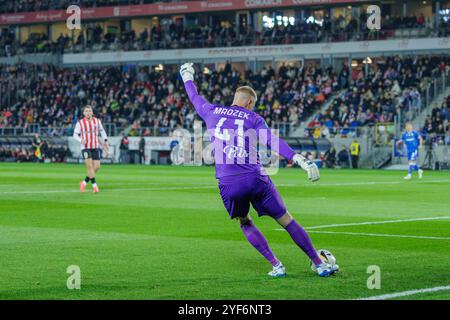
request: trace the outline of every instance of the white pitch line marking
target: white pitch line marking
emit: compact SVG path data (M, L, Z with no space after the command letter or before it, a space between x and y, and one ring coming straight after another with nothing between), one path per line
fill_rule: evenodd
M404 184L404 181L387 181L385 182L366 182L344 183L332 183L328 184L324 183L311 184L277 184L278 187L309 187L324 186L324 187L331 186L346 186L369 185L383 185L400 184ZM194 187L172 187L150 188L135 188L123 189L125 188L117 189L107 189L107 191L139 191L149 191L156 190L154 191L173 190L195 189L199 189L218 188L215 184L214 186ZM75 193L80 191L74 189L72 190L52 190L30 191L0 191L0 195L23 194L30 194L71 193ZM450 182L450 180L425 180L422 182L431 183L445 183Z
M306 229L312 230L317 229L325 228L338 227L349 226L370 225L385 224L394 223L411 222L418 221L439 220L446 219L450 219L450 216L440 216L436 217L432 217L416 218L407 219L389 220L380 221L362 222L356 223L334 224L326 225L307 227Z
M313 230L309 232L311 233L328 234L335 234L340 235L338 234L346 235L363 236L382 237L403 238L423 239L440 240L450 240L450 237L443 237L425 236L407 235L385 234L369 233L347 232L322 231L315 231Z
M217 186L202 186L204 187L196 186L198 187L192 186L187 187L172 187L150 188L129 188L111 189L107 189L107 192L111 192L134 191L154 191L175 190L183 190L202 189L206 189L217 188ZM69 190L59 190L25 191L0 192L0 195L15 194L39 194L62 193L80 193L80 191L71 189Z
M349 223L339 224L321 225L317 226L305 227L306 230L312 230L326 228L342 227L349 226L371 225L383 224L396 223L408 222L421 221L437 220L450 219L450 216L439 216L437 217L429 217L419 218L403 219L395 220L373 221L367 222ZM278 227L277 231L285 231L285 229L279 228Z
M141 185L145 186L152 185L159 185L162 183L160 182L143 182L125 183L114 181L116 182L113 182L103 183L109 186L117 185L118 186L137 186ZM76 186L76 184L72 183L50 183L46 184L26 183L20 183L20 186L33 186L37 188L39 187L46 186L54 186L52 187L59 186ZM205 185L210 186L212 185L209 183L171 183L171 185L190 186L188 185L197 186L201 186ZM9 189L14 186L15 186L19 185L17 183L13 184L9 184L0 184L0 188L4 187L5 189Z
M323 184L319 182L318 181L317 185L324 186L348 186L369 185L388 185L403 184L411 182L411 181L407 182L403 181L371 181L373 182L367 181L369 182L359 182L339 183L330 183L326 184L326 183ZM450 180L446 179L442 180L421 180L420 183L446 183L450 182Z
M450 290L450 286L438 286L440 287L427 288L423 289L411 290L402 292L398 292L394 293L381 295L355 299L353 300L383 300L402 297L407 296L424 293L443 291L445 291Z
M215 189L219 187L216 185L209 185L207 186L195 186L173 187L168 187L152 188L154 187L146 188L128 188L110 189L106 189L106 192L111 192L134 191L149 191L182 190L205 189ZM75 189L69 189L67 190L51 190L29 191L8 191L4 192L0 191L0 195L21 194L39 194L62 193L80 193L80 191ZM287 187L291 187L295 185L290 184L281 184L278 186Z

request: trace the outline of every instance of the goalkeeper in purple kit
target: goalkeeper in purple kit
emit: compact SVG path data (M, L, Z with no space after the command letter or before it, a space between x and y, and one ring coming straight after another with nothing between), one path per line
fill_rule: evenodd
M246 86L237 88L232 106L213 105L200 96L193 81L195 72L192 63L186 63L181 68L180 72L189 98L201 118L205 121L214 151L216 175L221 196L225 207L232 219L237 218L240 223L243 233L252 246L263 255L273 268L269 275L275 277L282 277L286 275L285 267L276 257L270 248L265 237L254 224L249 215L250 203L260 216L267 215L275 219L290 235L293 240L306 254L312 262L316 271L319 276L328 276L338 271L338 266L325 263L318 255L307 233L294 219L287 210L277 190L260 162L258 150L258 143L264 142L267 146L288 160L291 160L306 171L310 180L314 182L320 179L319 171L316 165L293 151L284 140L273 135L262 117L252 111L257 100L256 92L251 88Z

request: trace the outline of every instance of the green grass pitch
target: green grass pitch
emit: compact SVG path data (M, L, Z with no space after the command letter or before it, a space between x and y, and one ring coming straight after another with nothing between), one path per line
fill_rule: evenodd
M82 165L0 164L0 299L354 299L418 289L450 286L450 218L450 188L450 173L426 172L422 180L403 181L404 172L353 170L322 170L322 180L315 185L307 182L305 173L299 169L282 169L273 178L291 214L309 231L316 248L329 249L337 258L342 272L330 278L319 278L311 271L308 260L276 222L267 217L258 218L251 212L256 224L266 236L274 252L285 265L288 275L285 279L272 279L265 275L272 268L246 241L236 221L230 220L221 202L212 167L128 166L103 166L97 177L101 193L78 193L78 183L86 175ZM68 265L78 265L81 270L81 290L69 290L66 285ZM381 289L368 290L367 284L369 265L378 265L381 271ZM407 296L401 299L450 299L450 289ZM392 223L360 224L366 222L415 219ZM416 219L441 217L442 218L423 220Z

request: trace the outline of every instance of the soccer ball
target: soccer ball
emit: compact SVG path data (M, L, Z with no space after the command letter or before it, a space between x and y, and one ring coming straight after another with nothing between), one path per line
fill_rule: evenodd
M336 265L336 259L333 254L329 251L325 249L318 249L317 252L322 261L331 265ZM316 268L313 262L311 260L311 269L316 272Z

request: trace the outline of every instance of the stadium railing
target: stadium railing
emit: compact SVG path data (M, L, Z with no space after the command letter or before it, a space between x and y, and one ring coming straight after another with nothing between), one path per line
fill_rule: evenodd
M309 137L322 138L332 138L336 137L345 138L362 138L368 136L372 137L374 139L374 143L381 145L389 144L392 139L394 135L394 122L373 122L365 125L357 126L340 126L326 127L327 126L312 127L306 128L306 133ZM326 131L322 130L323 127L327 128Z
M402 105L404 106L399 109L402 111L397 114L397 123L400 129L402 128L406 122L414 120L418 116L422 113L422 111L429 107L435 98L446 91L446 90L450 85L450 73L442 72L440 76L436 76L432 81L428 83L425 89L421 92L420 96L420 100L418 104L411 103L411 101L400 98L397 104L397 109Z
M25 127L0 127L0 136L22 136L38 134L44 137L57 137L72 136L74 128L73 126L59 127L44 127L37 124L32 124ZM315 129L319 128L321 136L325 134L326 137L336 137L334 136L357 138L361 137L371 132L373 126L383 126L392 124L386 123L374 122L370 124L362 126L338 127L332 126L326 134L320 129L324 126L316 127L310 127L306 128L306 136L313 137ZM173 132L177 127L173 128L169 126L157 127L141 127L125 132L121 132L114 123L106 123L104 126L108 136L117 136L122 133L130 136L145 136L164 137L171 136ZM291 122L273 122L270 128L278 130L280 137L291 137L295 125ZM192 133L192 127L183 127Z
M131 129L127 134L129 136L155 136L159 137L170 136L175 128L171 128L170 126L162 126L158 127L140 127L135 129Z
M33 134L40 133L40 125L38 124L33 124L35 123L22 127L10 127L12 126L5 127L1 127L0 125L0 136L12 136L29 135Z
M277 130L278 130L280 136L283 137L288 137L292 136L292 131L293 133L294 129L300 126L292 122L286 122L274 121L273 123L272 121L271 128Z
M22 127L11 127L13 126L1 127L0 125L0 136L24 136L29 135L38 134L44 137L55 137L72 136L73 134L74 126L59 126L51 127L53 126L45 127L37 123L33 123ZM119 132L116 123L104 123L103 125L105 130L109 136L117 136Z
M119 40L122 33L118 33L110 40L101 39L101 42L89 42L85 36L82 44L78 44L78 38L72 37L66 45L48 40L38 40L21 43L17 41L10 43L0 50L0 56L11 56L24 54L51 53L55 54L109 51L129 51L173 49L205 48L247 46L303 44L325 42L366 41L375 40L398 39L424 38L432 36L443 37L450 36L450 31L448 27L433 29L423 27L421 28L408 28L373 30L367 30L361 31L357 30L345 31L309 30L277 36L268 35L265 31L254 34L238 34L234 37L225 38L218 36L208 39L203 36L198 38L177 41L169 37L160 41L147 39L143 42L138 35L132 40Z
M72 38L69 46L64 48L64 53L78 53L88 51L94 51L92 52L118 50L129 51L175 49L204 48L247 46L304 44L324 42L368 41L369 40L385 40L389 38L397 39L424 38L428 37L434 32L430 29L422 28L420 29L404 29L406 32L396 32L399 30L363 31L365 32L355 31L329 32L327 31L307 31L301 34L290 34L279 36L268 36L263 34L255 35L240 35L234 38L222 38L218 36L213 39L197 38L199 39L189 39L182 41L176 41L172 39L157 41L155 40L137 41L113 42L93 43L88 45L86 41L82 44L75 44ZM33 53L40 52L37 47ZM443 33L435 32L438 35Z
M164 126L157 127L141 127L129 130L127 134L129 136L160 136L162 137L167 136L171 136L173 132L178 127ZM291 122L285 122L275 121L271 123L271 129L278 130L280 137L287 137L291 136L292 131L297 126ZM182 128L187 130L193 132L193 125L186 125L182 127Z
M425 144L434 145L432 146L445 145L450 145L450 132L447 131L446 133L428 133L425 138Z

